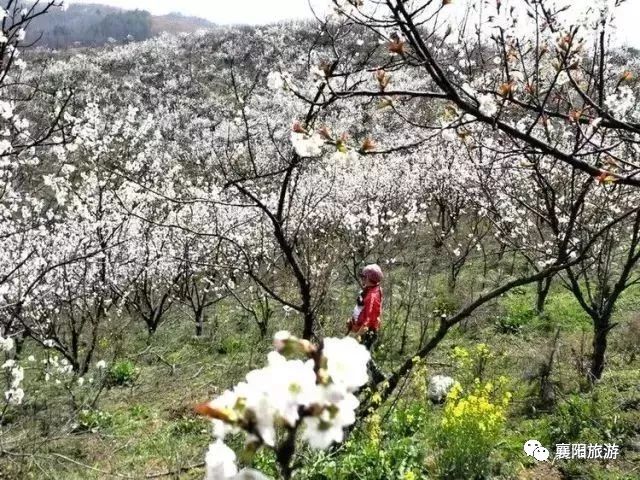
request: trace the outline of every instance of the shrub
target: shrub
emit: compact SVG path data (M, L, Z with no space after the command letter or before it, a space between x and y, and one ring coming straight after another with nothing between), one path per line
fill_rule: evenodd
M482 380L489 362L495 355L485 343L480 343L475 345L473 349L468 349L458 346L454 347L451 355L458 369L458 377L470 383L478 379Z
M122 360L114 363L109 372L110 383L117 386L132 385L137 372L136 366L129 360Z
M620 443L627 432L627 428L620 415L613 413L620 410L615 399L608 399L597 390L587 395L572 394L563 403L559 404L554 414L550 420L550 432L552 443L569 443L573 442L588 443L602 443L607 442Z
M459 301L453 294L449 293L438 293L434 299L433 304L433 311L434 315L438 316L443 315L449 315L454 312L459 308Z
M238 338L230 336L222 339L221 343L218 349L218 354L232 354L240 352L242 350L243 344L242 340Z
M502 299L501 303L504 310L503 314L499 315L496 321L496 327L499 332L506 334L518 334L525 326L530 324L536 318L536 313L533 307L534 303L534 299L532 295L521 289L516 289Z
M636 358L640 357L640 345L638 341L640 337L640 314L634 314L625 324L617 336L616 341L618 349L625 355L627 363L631 364Z
M482 385L477 381L473 390L467 395L462 395L462 389L458 383L450 392L445 403L442 421L436 438L441 450L438 461L438 469L442 478L453 479L481 479L487 476L491 468L489 458L492 452L502 437L505 421L505 413L511 397L510 393L506 392L498 402L492 403L493 391L493 385L489 383Z
M110 427L113 421L113 417L110 413L98 410L86 409L80 411L78 415L78 422L76 426L76 430L81 431L86 431L94 433L100 430L103 430Z

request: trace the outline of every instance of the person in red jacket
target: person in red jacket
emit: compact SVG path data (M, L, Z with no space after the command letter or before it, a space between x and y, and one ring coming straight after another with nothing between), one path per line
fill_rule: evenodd
M364 267L360 275L362 290L358 297L352 314L352 318L348 321L348 333L354 333L360 337L360 341L369 351L373 353L373 349L378 338L378 333L380 326L380 319L382 307L382 290L380 286L383 276L381 268L375 264L371 264ZM384 376L377 367L372 358L370 364L370 368L374 381L377 383L383 380Z

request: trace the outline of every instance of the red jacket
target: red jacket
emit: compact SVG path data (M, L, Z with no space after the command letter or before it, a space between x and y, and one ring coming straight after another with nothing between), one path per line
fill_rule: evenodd
M364 327L374 331L378 331L380 324L380 318L382 302L382 291L381 286L377 285L372 287L368 287L363 290L358 298L356 307L354 313L353 323L351 329L353 331L358 331Z

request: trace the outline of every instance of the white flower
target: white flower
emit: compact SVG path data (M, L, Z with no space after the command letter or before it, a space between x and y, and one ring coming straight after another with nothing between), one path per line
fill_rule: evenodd
M221 410L234 410L239 399L237 393L231 390L227 390L208 404L213 408ZM213 436L218 439L224 440L227 434L236 432L238 429L220 420L214 419L212 420Z
M308 135L302 133L292 132L291 135L291 141L296 152L301 157L319 157L322 153L322 147L325 142L318 134Z
M510 77L512 81L519 82L523 82L524 80L524 74L521 72L517 70L514 70L510 71Z
M474 97L476 96L476 92L474 88L468 83L464 83L462 86L462 90L469 95L469 96Z
M276 91L280 90L293 89L294 87L293 82L293 78L291 74L287 72L283 72L271 71L267 76L267 85L269 89Z
M313 80L323 80L326 78L326 74L324 70L319 67L314 65L310 69L310 74Z
M46 339L45 341L44 339L43 345L48 348L51 348L55 345L54 340L50 339Z
M622 86L613 94L606 97L605 104L609 110L616 115L621 116L625 115L634 107L636 100L633 90L627 86Z
M264 443L269 446L275 446L275 428L274 424L276 411L272 396L268 393L271 377L267 375L263 374L264 369L251 371L247 376L248 382L242 382L235 387L234 392L238 398L244 399L245 408L255 415L256 429Z
M99 369L105 369L107 366L107 364L105 360L101 360L97 362L95 366Z
M10 141L3 139L1 140L0 141L0 155L4 154L5 153L9 153L13 150L13 146Z
M562 70L564 71L559 72L557 76L556 83L558 86L562 86L568 83L570 79L566 71Z
M0 351L9 352L14 349L15 343L13 339L14 338L9 337L5 338L1 336L0 337Z
M8 369L13 368L16 364L15 360L11 359L7 360L6 360L2 366L0 368L4 369Z
M24 397L24 393L23 389L19 388L13 388L5 392L5 397L7 401L11 404L16 405L20 405L22 402Z
M269 365L262 374L268 377L269 385L264 393L271 397L271 401L277 415L286 421L290 426L294 426L299 418L299 406L310 406L317 398L316 374L314 370L314 364L312 360L304 362L300 360L288 360L277 352L271 352L268 357ZM252 386L249 376L246 377Z
M329 160L333 164L340 165L345 168L349 168L351 165L357 161L359 157L358 153L350 149L344 152L337 150L332 154Z
M479 108L480 112L484 115L488 116L492 116L496 114L498 110L498 107L492 95L487 94L478 96Z
M279 90L283 88L285 84L284 80L280 72L272 71L267 76L267 86L272 90Z
M305 417L304 422L305 428L301 437L310 444L310 448L326 450L334 442L338 443L342 441L344 437L344 433L342 428L326 419L322 417L329 416L326 411L319 417Z
M13 389L17 389L21 383L24 378L24 369L21 367L17 366L11 371L12 379L11 386Z
M367 365L370 359L370 352L353 338L346 337L341 339L333 338L328 338L324 340L323 354L327 361L327 372L332 381L337 384L343 386L349 391L353 391L367 383L368 379Z
M236 464L236 454L225 444L220 440L218 440L211 444L205 458L206 462L206 475L205 480L224 480L233 478L238 472Z
M13 117L14 107L12 103L4 101L0 101L0 115L3 119L8 120L12 118ZM0 43L2 43L1 40L0 38Z
M305 417L304 422L305 428L301 437L307 441L312 448L319 449L326 449L334 442L338 443L343 440L344 432L343 428L355 422L355 410L359 403L355 396L340 390L336 385L330 385L321 389L325 397L326 405L331 408L325 408L319 416L311 417Z
M24 28L20 28L22 29L19 29L16 35L16 36L17 41L21 41L20 42L24 40L26 36L26 33Z
M77 380L78 387L79 386L83 386L84 382L85 381L83 377L79 377Z

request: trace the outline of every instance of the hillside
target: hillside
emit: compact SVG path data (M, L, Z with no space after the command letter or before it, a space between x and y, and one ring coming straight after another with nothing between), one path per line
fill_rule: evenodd
M128 41L141 41L164 32L174 33L191 32L206 28L211 28L213 24L204 19L185 16L178 13L172 13L167 15L155 16L146 11L140 10L126 10L98 4L73 4L65 11L55 10L44 16L34 19L28 33L30 41L36 41L39 46L59 49L75 46L100 46L108 43Z

